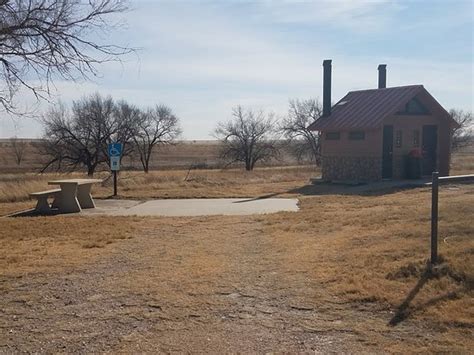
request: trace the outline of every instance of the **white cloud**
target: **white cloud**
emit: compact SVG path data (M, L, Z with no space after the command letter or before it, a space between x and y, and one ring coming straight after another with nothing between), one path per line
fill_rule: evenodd
M137 47L143 47L139 63L131 56L124 64L110 63L99 68L104 75L93 83L79 84L61 81L56 83L58 97L67 102L96 91L142 106L164 103L172 107L182 119L185 137L190 139L207 138L217 122L229 117L232 106L239 104L281 113L286 111L288 98L321 97L323 59L333 59L333 100L341 98L347 91L375 87L377 82L377 65L385 62L388 66L388 86L423 84L447 108L454 106L465 108L472 103L472 58L453 58L448 62L432 56L422 58L423 52L416 57L386 56L383 47L367 48L357 53L326 40L326 33L312 24L341 28L360 43L379 34L392 23L394 15L403 9L399 5L384 1L272 2L240 3L157 2L137 3L135 12L129 14L128 28L115 35ZM37 136L40 132L39 124L23 120L22 136ZM0 136L11 136L13 126L0 118ZM25 95L22 100L29 103L29 98ZM298 29L293 34L289 29Z
M330 28L339 28L361 32L368 32L379 31L390 25L393 14L403 8L401 5L387 0L320 0L318 1L268 1L258 2L256 6L258 11L256 15L260 20L264 19L278 23L291 24L324 25Z

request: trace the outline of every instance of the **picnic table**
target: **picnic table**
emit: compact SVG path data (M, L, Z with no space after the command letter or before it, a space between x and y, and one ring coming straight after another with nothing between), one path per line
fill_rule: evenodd
M68 213L79 212L83 209L90 208L95 208L95 204L91 194L91 189L93 184L103 182L99 179L63 179L59 180L48 181L48 185L59 185L61 189L61 193L56 196L51 207L57 207L61 213Z

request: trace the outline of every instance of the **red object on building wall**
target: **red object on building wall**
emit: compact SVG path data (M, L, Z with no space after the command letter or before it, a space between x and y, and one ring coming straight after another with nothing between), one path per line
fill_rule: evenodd
M411 158L422 158L422 153L420 149L413 149L409 152L408 156Z

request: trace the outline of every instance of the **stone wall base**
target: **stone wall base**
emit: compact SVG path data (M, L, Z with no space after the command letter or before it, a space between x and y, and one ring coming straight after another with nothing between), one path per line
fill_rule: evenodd
M362 157L326 157L328 156L322 158L322 179L328 181L342 180L361 181L371 181L380 180L382 177L382 158Z

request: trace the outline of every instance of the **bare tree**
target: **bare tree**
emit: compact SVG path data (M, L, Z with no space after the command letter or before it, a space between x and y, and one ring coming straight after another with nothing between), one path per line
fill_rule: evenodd
M281 122L280 129L284 136L289 142L291 150L298 160L302 160L303 157L307 156L319 166L321 160L320 139L320 133L308 129L309 125L322 115L322 105L317 99L295 100L290 100L288 114Z
M30 90L38 100L48 98L50 85L54 78L64 78L68 80L85 79L97 74L97 65L107 61L118 60L120 56L131 52L131 49L108 44L99 43L98 32L105 32L115 25L105 21L113 15L127 10L123 0L91 0L87 1L73 0L0 0L0 83L0 107L11 113L17 113L13 100L16 93L21 87Z
M107 151L108 144L116 139L131 138L131 133L136 129L128 126L138 123L133 120L136 116L124 113L126 104L122 102L117 107L111 97L102 98L98 93L73 102L72 110L68 110L64 105L53 107L43 119L45 132L43 152L51 157L50 161L45 165L43 172L50 166L55 166L58 170L63 168L74 170L80 167L86 167L88 175L92 176L100 164L109 162ZM130 111L135 110L130 107Z
M267 115L262 111L255 112L251 110L245 110L241 105L233 108L232 114L233 118L226 122L219 123L214 134L222 143L222 150L219 157L229 164L237 162L241 162L245 164L245 170L252 171L256 163L260 161L266 161L279 156L279 149L277 144L276 135L277 131L275 122L272 115Z
M456 150L465 146L469 144L474 141L474 120L473 116L472 111L465 111L458 109L451 109L449 112L452 118L458 123L458 127L452 128L452 149Z
M134 150L134 138L138 131L140 121L142 118L140 109L135 106L130 104L123 100L121 100L115 104L114 113L114 121L109 127L110 130L109 135L108 143L120 142L123 145L122 150L122 158L131 154ZM106 151L105 155L109 155Z
M149 167L150 161L154 148L160 145L172 143L181 133L181 130L179 124L179 120L173 113L169 107L163 105L159 105L152 109L148 109L142 113L138 125L134 138L135 147L139 155L142 166L145 173L149 173Z
M16 163L19 166L23 160L27 146L27 141L20 139L16 137L11 137L10 140L11 149Z

